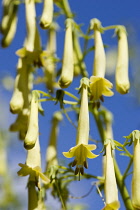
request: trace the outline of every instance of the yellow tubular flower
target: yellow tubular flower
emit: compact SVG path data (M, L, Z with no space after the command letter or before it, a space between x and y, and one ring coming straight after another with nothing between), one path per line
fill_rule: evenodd
M111 146L110 141L106 146L106 156L105 173L105 190L106 204L111 207L112 207L112 210L118 210L120 206L119 204L118 197L118 191L117 187L115 174L113 160L111 149Z
M32 149L35 145L38 135L38 105L39 93L36 91L32 91L31 107L30 110L29 122L28 129L24 142L24 146L28 151L28 149Z
M73 48L72 31L73 20L69 18L66 21L66 30L65 37L64 52L63 59L62 70L61 75L59 80L59 84L61 88L66 88L70 85L73 80L74 68L74 63Z
M132 186L132 204L134 208L139 209L140 209L140 162L139 164L140 158L140 131L136 130L132 132L134 144L134 148L133 161L133 169Z
M44 6L42 15L40 21L40 25L43 29L47 29L50 25L52 23L53 17L53 0L44 0Z
M90 29L93 30L94 30L95 50L94 57L93 76L91 76L90 80L90 84L91 98L93 101L93 105L97 105L97 108L101 107L100 106L100 100L104 102L103 95L108 96L112 96L113 94L113 92L109 89L113 87L113 85L111 82L104 78L105 74L106 64L106 59L104 47L102 40L101 34L102 30L101 22L97 19L95 18L90 21Z
M106 133L105 148L106 150L105 155L106 153L105 160L105 189L106 205L105 209L108 210L106 209L118 210L120 208L120 204L118 200L118 192L116 180L114 166L113 155L114 155L112 150L113 148L113 140L110 139L113 139L112 127L111 122L112 124L112 120L106 123Z
M75 174L81 173L83 176L84 172L84 167L86 168L88 167L86 159L89 158L94 158L98 156L98 155L93 154L91 151L96 149L96 145L88 145L89 131L89 121L88 102L88 92L89 82L88 78L83 78L81 81L80 90L81 88L81 103L79 117L78 123L78 127L76 141L76 146L71 148L68 152L63 152L63 155L68 158L76 157L72 164L72 166L75 166L76 164Z
M35 4L34 0L25 0L26 17L27 35L26 46L26 50L31 52L34 51L35 33L36 35L36 23L35 16L36 18Z
M116 33L118 37L118 55L117 62L115 80L116 78L116 89L119 93L124 94L125 94L129 92L130 84L128 76L128 50L127 33L125 27L121 26L120 26L116 29Z
M19 58L17 68L17 75L15 81L15 85L14 90L10 103L10 109L12 113L18 113L24 108L28 108L29 104L29 97L30 87L26 86L30 84L31 69L29 69L29 67L26 63L26 59ZM25 86L29 87L26 90Z
M95 76L102 77L104 78L106 66L106 59L104 47L102 40L101 33L102 29L101 28L101 23L98 19L94 18L96 19L92 19L90 23L90 29L93 29L94 31L94 40L95 50L94 57L93 74Z

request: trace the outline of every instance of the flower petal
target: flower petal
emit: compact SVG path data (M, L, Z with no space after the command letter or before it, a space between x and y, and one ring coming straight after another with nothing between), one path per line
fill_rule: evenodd
M94 144L90 144L88 145L84 145L87 149L91 151L96 149L96 145Z
M86 154L87 158L92 159L98 157L100 155L95 155L95 154L88 150L87 151L87 156Z
M30 167L25 164L19 163L19 166L22 168L16 173L20 176L26 176L30 174L32 170Z
M74 156L74 152L73 152L67 151L69 152L63 152L62 154L67 158L72 158Z

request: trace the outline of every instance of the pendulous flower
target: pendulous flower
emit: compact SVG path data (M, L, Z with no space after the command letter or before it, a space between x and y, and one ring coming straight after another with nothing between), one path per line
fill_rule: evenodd
M52 23L53 17L53 0L44 0L44 6L42 15L40 21L40 25L43 29L47 29L50 25Z
M66 31L65 35L64 52L63 59L62 70L61 75L59 80L59 84L61 88L66 88L71 84L73 80L74 68L74 62L73 49L73 45L72 32L73 20L69 18L67 18L65 24L66 22Z
M106 65L106 59L104 47L101 35L102 29L101 22L97 19L95 18L90 21L90 29L93 30L94 30L94 40L95 50L94 57L93 74L95 76L104 77L105 73Z
M124 26L119 26L116 28L116 32L118 39L118 55L117 62L115 80L116 78L116 89L119 93L124 94L128 93L129 92L130 84L128 74L128 59L129 61L128 54L128 49L127 34L126 30Z
M79 172L79 176L81 172L82 176L84 173L84 167L88 169L87 160L85 159L90 158L96 158L98 155L93 154L91 151L96 149L96 145L92 144L88 144L89 132L89 120L88 101L88 97L89 79L87 78L82 78L81 80L80 89L79 87L81 94L81 103L79 116L76 141L76 146L71 148L68 152L63 152L63 155L68 158L70 158L75 157L75 158L72 164L73 167L76 166L75 173L76 176Z
M30 107L29 123L27 132L24 142L24 146L28 151L28 149L32 149L34 147L38 137L38 107L39 103L38 101L40 96L38 92L34 90L35 91L32 91L31 108Z

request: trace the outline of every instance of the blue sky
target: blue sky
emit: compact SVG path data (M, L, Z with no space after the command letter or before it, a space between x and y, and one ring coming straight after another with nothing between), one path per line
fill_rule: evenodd
M80 0L70 0L69 2L72 9L76 14L75 20L79 24L83 24L82 28L85 33L87 29L91 18L97 18L101 21L103 26L116 25L125 25L128 30L128 38L130 45L130 53L132 50L136 53L131 55L131 60L129 70L131 78L131 86L130 93L126 95L121 95L115 91L115 83L113 90L116 94L110 98L105 98L104 106L112 112L114 116L113 128L114 134L114 139L122 142L124 141L123 137L129 134L132 130L140 128L140 106L137 93L134 88L135 84L134 82L140 83L137 78L140 76L140 65L138 52L140 48L140 4L139 0L129 1L123 0L118 0L114 1L110 0L102 1L104 0L86 0L88 1ZM17 32L15 38L12 43L7 49L2 49L0 46L0 80L5 76L9 75L14 77L16 73L17 56L15 55L15 51L23 46L24 37L26 32L25 28L24 11L24 5L21 5L19 12L19 19ZM70 147L74 146L75 142L76 132L72 125L71 126L65 117L63 122L61 122L60 133L58 141L58 150L59 148L58 156L61 160L63 158L62 153L64 151L68 151ZM59 108L59 106L54 106L54 103L50 102L43 104L45 111L45 116L44 118L40 116L40 138L42 150L42 163L45 158L45 148L49 135L49 123L51 119L51 113ZM8 130L9 125L14 121L15 117L9 111L9 106L8 104L12 94L12 92L4 89L0 83L0 95L1 99L0 106L0 110L3 114L0 120L0 126ZM9 154L13 155L8 159L14 164L15 174L18 169L18 162L25 162L25 150L21 148L22 146L15 135L11 133L11 139L16 146L11 144L12 149ZM75 202L81 202L88 203L89 207L88 210L93 209L100 210L103 206L101 199L94 189L90 195L82 200L74 201ZM90 189L91 181L81 180L83 181L74 183L70 187L70 191L76 196L80 196L86 193ZM64 18L62 17L58 19L60 26L60 31L58 32L57 45L58 47L57 56L61 57L63 53L64 33ZM112 47L117 46L117 41L115 37L113 37L114 32L111 30L102 35L105 44L109 45L106 51L110 50ZM89 168L86 172L101 175L101 158L89 162ZM86 59L86 65L90 75L91 75L93 62L93 52L90 52ZM93 138L99 138L98 135L97 129L93 121L92 116L90 116L91 124L90 129L90 133ZM123 172L128 157L117 156L117 160L119 160L121 169ZM80 78L77 78L75 82L67 89L76 94L75 87L79 86ZM44 46L46 43L46 32L40 29ZM37 15L40 16L42 9L41 3L37 8ZM114 76L107 76L114 84ZM130 189L130 179L127 180L129 191ZM93 45L92 41L91 39L89 46ZM45 90L43 85L39 87ZM2 10L0 6L0 17ZM121 209L124 209L123 203Z

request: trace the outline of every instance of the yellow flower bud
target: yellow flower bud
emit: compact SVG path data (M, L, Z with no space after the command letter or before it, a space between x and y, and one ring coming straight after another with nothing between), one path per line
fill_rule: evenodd
M140 161L139 163L140 159L140 131L136 130L134 131L133 132L133 137L134 145L133 162L133 168L132 185L132 204L134 208L139 209L140 209Z
M47 29L50 25L52 23L53 17L53 0L44 0L44 6L42 15L40 21L40 25L43 29Z
M32 91L31 107L30 110L29 122L28 129L24 142L24 146L28 151L28 149L32 149L35 145L38 135L38 105L39 93L36 91Z
M74 59L73 52L73 45L72 34L72 30L73 20L69 18L66 21L66 30L65 37L64 52L63 59L62 70L61 75L59 80L59 84L61 88L66 88L70 85L73 80L74 68L74 62L73 57Z
M94 18L96 19L92 19L90 23L90 29L93 29L94 31L94 40L95 50L94 57L93 74L94 76L103 77L104 77L105 73L106 65L106 59L104 47L101 35L102 28L101 27L101 23L98 19Z
M129 91L130 86L128 74L128 50L127 33L125 27L121 26L120 26L116 29L116 33L118 37L118 55L117 62L115 80L116 78L116 89L119 93L124 94L128 93Z

